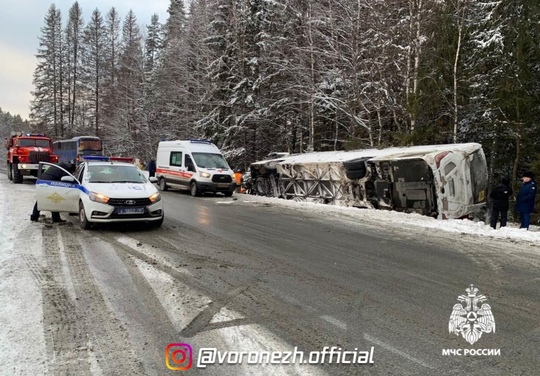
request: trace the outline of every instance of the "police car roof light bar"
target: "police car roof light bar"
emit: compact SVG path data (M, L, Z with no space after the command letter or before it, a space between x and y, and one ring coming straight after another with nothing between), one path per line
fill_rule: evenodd
M105 156L83 156L83 160L88 161L109 161L109 157Z
M114 161L118 162L133 163L134 159L133 157L121 157L113 156L109 158L109 161L113 162Z

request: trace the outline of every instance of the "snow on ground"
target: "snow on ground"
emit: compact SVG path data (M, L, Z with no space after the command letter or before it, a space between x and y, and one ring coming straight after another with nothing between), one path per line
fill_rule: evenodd
M466 143L463 144L429 145L402 147L394 147L382 149L364 149L348 151L333 151L315 152L298 154L294 154L274 159L265 160L256 162L255 164L263 164L271 160L283 160L288 164L315 163L319 162L328 163L347 161L359 158L388 159L400 157L412 157L427 154L432 154L443 151L451 150L455 150L472 152L482 145L475 143Z
M429 217L416 214L402 213L382 210L362 209L351 207L343 207L275 198L246 195L237 195L243 204L267 204L287 207L293 210L297 210L315 217L326 218L330 216L336 219L346 219L358 222L358 226L362 226L363 222L377 223L379 227L390 226L406 228L410 231L419 227L452 233L466 234L495 240L500 239L507 239L515 241L523 241L540 245L540 227L532 225L529 230L519 229L519 223L508 223L508 227L494 229L484 222L462 219L439 220Z
M46 372L45 367L46 361L44 331L41 320L42 316L42 308L40 288L36 280L40 278L39 271L44 263L41 247L41 228L30 222L29 217L35 198L34 185L24 184L13 187L4 174L0 174L0 255L0 363L3 374L26 375ZM395 212L342 207L247 195L235 195L232 200L221 201L217 200L215 204L242 205L261 204L287 207L300 212L304 215L341 220L349 224L354 223L361 227L364 223L381 227L385 224L413 233L420 228L431 229L448 233L459 233L481 238L484 243L491 240L495 244L502 239L509 239L518 243L540 245L540 227L532 226L530 231L518 229L516 223L511 223L508 227L495 230L483 223L466 220L439 220L415 214L408 214Z
M30 185L22 185L15 192L3 173L0 177L0 362L0 374L7 375L19 375L46 374L46 366L45 339L42 320L42 304L40 287L37 281L44 276L40 272L44 262L41 250L41 230L31 225L29 218L35 199L34 187Z

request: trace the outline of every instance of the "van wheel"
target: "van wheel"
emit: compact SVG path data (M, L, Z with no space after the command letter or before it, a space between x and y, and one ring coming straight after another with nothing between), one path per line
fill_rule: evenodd
M158 186L161 191L167 191L168 189L168 187L166 183L165 178L161 177L159 181L159 182Z
M231 197L233 195L233 191L226 191L228 192L223 192L226 198L227 197Z
M87 230L91 228L91 224L87 219L84 206L82 202L80 202L79 205L79 215L80 227L85 230Z
M190 192L193 197L200 196L200 193L196 182L194 181L193 180L190 184Z

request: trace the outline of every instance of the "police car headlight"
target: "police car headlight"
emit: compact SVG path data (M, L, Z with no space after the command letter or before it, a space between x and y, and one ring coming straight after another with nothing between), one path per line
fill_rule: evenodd
M200 172L200 176L203 178L210 178L211 176L211 174L207 172Z
M107 204L110 198L102 194L93 192L90 192L89 195L90 200L96 202Z
M150 196L149 198L152 203L155 203L161 200L161 196L159 192L156 192L156 193Z

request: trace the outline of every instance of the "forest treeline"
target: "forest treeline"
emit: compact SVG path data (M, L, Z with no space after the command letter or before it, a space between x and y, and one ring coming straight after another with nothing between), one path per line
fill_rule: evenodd
M111 153L134 155L145 160L153 155L159 140L182 138L210 138L225 151L233 167L245 167L252 161L263 158L271 151L305 152L460 142L479 142L484 146L492 178L502 175L515 176L527 168L540 172L538 142L540 135L539 109L540 75L540 3L536 0L326 0L322 1L278 0L171 0L166 21L153 14L143 28L132 11L122 17L113 7L103 14L98 8L84 13L76 1L65 15L53 4L45 16L38 48L30 120L33 127L58 139L87 134L102 136Z

